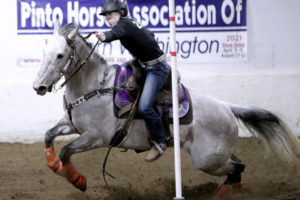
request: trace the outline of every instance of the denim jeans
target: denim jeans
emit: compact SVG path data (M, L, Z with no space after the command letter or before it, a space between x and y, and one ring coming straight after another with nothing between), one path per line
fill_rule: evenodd
M164 126L160 117L153 108L153 104L155 101L159 92L162 88L166 82L168 75L170 71L170 67L165 59L161 63L154 65L145 67L146 74L146 78L143 90L140 99L138 107L138 111L144 120L146 124L149 129L152 139L159 144L166 141L167 137L165 134Z

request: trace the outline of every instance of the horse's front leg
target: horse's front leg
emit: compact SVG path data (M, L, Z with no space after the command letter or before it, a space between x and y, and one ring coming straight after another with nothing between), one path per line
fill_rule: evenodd
M53 142L55 138L56 137L60 135L68 135L74 133L76 133L76 130L71 126L66 118L64 118L60 120L59 123L52 128L46 132L45 137L45 143L46 147L44 151L45 154L48 167L52 170L57 174L63 176L65 176L65 173L64 173L62 164L56 156L54 147Z
M93 134L92 132L88 131L86 131L77 139L71 143L63 147L60 153L59 157L62 162L62 166L61 165L58 167L62 167L62 171L63 171L64 175L71 184L82 191L85 191L87 186L86 179L83 175L79 174L73 166L70 160L72 154L82 152L93 149L99 147L104 146L104 143L102 139L97 136L97 132Z

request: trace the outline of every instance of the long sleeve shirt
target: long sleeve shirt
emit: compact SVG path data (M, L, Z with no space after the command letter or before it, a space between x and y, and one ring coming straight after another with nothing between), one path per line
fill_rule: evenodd
M160 48L152 32L146 28L141 26L139 23L132 19L128 18L120 18L119 22L109 31L104 32L106 38L105 42L110 42L116 40L120 40L122 45L135 57L139 60L143 62L150 61L160 57L163 53Z

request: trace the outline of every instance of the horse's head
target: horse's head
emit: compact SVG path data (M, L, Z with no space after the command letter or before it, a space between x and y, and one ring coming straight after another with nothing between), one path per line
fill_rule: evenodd
M75 52L75 47L73 46L73 42L75 38L78 33L78 26L74 23L69 24L64 27L60 27L58 20L54 26L54 31L53 35L49 39L43 53L43 58L41 66L33 84L34 89L38 95L45 95L47 91L51 92L53 86L65 73L68 69L70 61L71 61L71 57L74 57Z

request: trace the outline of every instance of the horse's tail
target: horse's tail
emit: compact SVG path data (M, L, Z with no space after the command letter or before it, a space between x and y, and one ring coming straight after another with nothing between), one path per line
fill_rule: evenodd
M290 164L294 164L299 163L300 159L300 141L291 131L288 127L279 117L272 113L266 110L257 108L242 107L234 105L231 105L231 110L237 119L243 122L245 126L253 136L260 138L263 142L267 150L271 150L278 155L278 157L286 161Z

